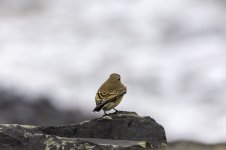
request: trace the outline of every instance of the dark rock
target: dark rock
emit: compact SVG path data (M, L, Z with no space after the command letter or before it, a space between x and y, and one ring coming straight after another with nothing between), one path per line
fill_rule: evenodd
M118 112L116 113L110 114L97 119L92 120L83 122L79 124L55 127L41 127L40 129L43 133L51 135L63 136L70 137L95 138L122 140L132 140L147 141L150 146L155 147L160 147L163 143L167 143L164 128L160 125L153 119L149 117L139 117L136 113L132 112Z
M130 140L147 141L148 145L152 147L160 147L163 143L167 143L164 128L160 125L153 119L149 117L139 117L136 113L132 112L119 112L111 114L106 116L88 121L83 122L79 124L56 127L40 127L40 129L43 133L51 135L63 136L70 137L91 138L95 138L121 140Z
M45 127L23 125L9 124L4 124L0 125L0 149L14 149L18 150L23 149L39 149L47 149L51 150L60 149L68 150L77 149L115 149L119 150L132 149L147 149L158 148L165 143L166 145L166 139L164 130L162 126L157 123L149 117L139 117L136 113L130 112L117 112L119 113L114 113L107 116L73 125Z
M141 141L115 140L97 139L91 138L75 138L61 137L53 135L51 135L41 134L37 127L33 126L29 126L13 124L3 124L5 125L0 125L0 149L3 150L58 150L75 150L79 149L84 150L125 150L129 149L134 150L144 149L147 145L145 141Z

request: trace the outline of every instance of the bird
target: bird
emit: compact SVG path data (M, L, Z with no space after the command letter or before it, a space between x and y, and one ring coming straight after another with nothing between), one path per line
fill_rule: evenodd
M116 111L114 112L118 112L118 110L114 108L121 102L121 101L124 95L125 93L126 95L127 90L126 86L124 86L121 82L121 77L120 75L116 73L112 73L106 81L101 85L96 94L95 98L96 106L93 111L93 112L97 111L98 113L101 109L102 110L104 111L104 115L107 115L106 111L113 109Z

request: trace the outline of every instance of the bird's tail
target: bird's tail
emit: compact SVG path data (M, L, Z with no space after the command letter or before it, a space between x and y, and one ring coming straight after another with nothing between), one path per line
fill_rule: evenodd
M98 112L103 108L99 106L101 105L99 105L95 107L93 111L93 112L97 111Z
M113 97L113 98L106 101L104 101L101 103L97 105L96 106L93 111L94 112L95 111L99 112L105 105L111 102L113 102L118 99L117 95L116 97ZM123 97L123 94L122 95Z

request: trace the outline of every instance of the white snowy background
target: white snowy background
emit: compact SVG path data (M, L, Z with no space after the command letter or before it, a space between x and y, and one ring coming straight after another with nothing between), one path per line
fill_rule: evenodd
M226 36L226 0L174 0L168 1L160 0L156 1L114 0L79 1L75 0L0 0L0 83L2 87L21 92L28 96L48 95L52 98L55 105L64 109L81 109L90 114L95 105L94 98L97 89L108 77L110 73L115 72L121 74L123 83L127 86L128 92L119 106L118 110L134 111L141 115L149 115L165 127L168 141L183 139L188 140L195 140L207 143L226 142Z

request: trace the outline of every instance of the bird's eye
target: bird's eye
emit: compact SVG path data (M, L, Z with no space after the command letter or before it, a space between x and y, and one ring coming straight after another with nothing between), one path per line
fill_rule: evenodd
M120 77L118 80L120 81Z

